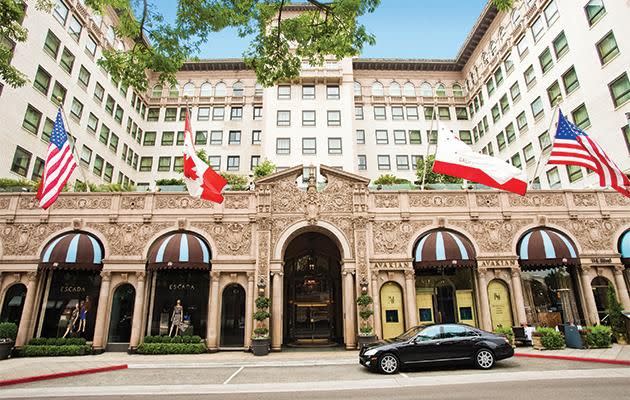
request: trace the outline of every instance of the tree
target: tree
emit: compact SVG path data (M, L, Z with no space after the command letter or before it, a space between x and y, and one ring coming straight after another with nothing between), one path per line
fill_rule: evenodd
M255 180L272 174L276 171L276 165L270 161L266 159L264 161L256 166L253 171Z
M626 332L625 325L625 318L623 314L623 307L617 299L616 293L614 287L610 284L608 285L607 294L608 308L606 310L609 316L609 321L613 334L617 337L625 337Z
M426 174L424 178L424 184L459 184L464 183L462 179L446 175L444 175L433 172L433 164L435 160L435 156L430 155L423 162L419 162L417 168L416 175L418 180L422 185L424 171L426 170Z
M185 61L194 57L202 43L210 42L212 34L228 27L236 28L240 36L254 35L249 48L244 55L246 64L255 70L258 82L266 86L298 77L302 60L312 65L322 65L325 56L344 57L359 55L366 44L375 44L375 39L358 20L360 16L374 12L382 0L331 0L325 3L319 0L307 0L312 8L296 17L282 19L282 11L291 0L177 0L177 19L172 23L167 22L148 0L85 0L86 5L101 13L110 6L116 13L120 22L115 31L118 37L127 39L134 44L126 49L111 48L103 50L103 58L97 62L125 87L133 87L139 91L145 91L148 85L147 70L157 72L159 82L174 83L176 74ZM0 0L0 36L15 42L25 42L28 32L20 25L24 15L24 0ZM0 79L15 88L27 83L26 76L10 65L12 51L4 40L0 40ZM32 0L38 9L52 10L54 0ZM504 11L512 6L513 0L492 0L499 10Z

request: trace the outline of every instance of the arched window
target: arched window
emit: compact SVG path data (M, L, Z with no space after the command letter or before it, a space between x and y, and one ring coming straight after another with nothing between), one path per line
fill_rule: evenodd
M511 15L511 19L513 24L516 25L519 23L521 17L521 13L520 8L516 8L512 11Z
M114 45L116 37L115 32L113 27L109 26L107 30L106 37L107 41L112 45Z
M406 97L415 97L416 95L415 91L415 87L412 82L408 82L404 84L403 89L403 95Z
M169 93L168 97L171 98L175 98L179 97L179 86L175 84L176 85L172 85L169 89Z
M362 87L360 83L356 81L354 83L354 96L362 96Z
M426 82L422 84L420 88L421 96L426 97L433 97L433 89L431 85L428 83Z
M215 88L215 96L220 97L225 97L227 93L226 84L222 82L218 82Z
M384 94L384 90L383 86L380 82L376 81L378 82L374 82L372 86L372 96L383 96Z
M234 83L232 88L233 92L232 95L235 97L243 97L244 93L244 87L243 83L239 81L239 82Z
M398 97L401 96L401 89L400 85L396 82L392 82L389 87L389 95Z
M203 97L208 97L212 96L212 85L208 82L206 82L202 84L200 88L200 96Z
M463 97L464 95L462 86L459 84L457 83L452 86L453 94L454 97Z
M155 98L160 98L162 95L163 88L162 85L155 85L152 90L152 94L151 96Z
M183 88L183 95L191 97L195 95L195 87L193 83L191 82L189 82L185 84Z
M436 96L441 97L446 97L446 90L444 85L443 84L439 84L436 89Z

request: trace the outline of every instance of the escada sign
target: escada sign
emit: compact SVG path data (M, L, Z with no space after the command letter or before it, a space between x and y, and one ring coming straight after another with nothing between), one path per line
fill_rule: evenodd
M77 286L61 286L60 288L60 292L63 293L82 293L86 292L86 288L85 287Z
M184 290L196 290L196 288L194 284L182 283L173 283L168 286L169 291Z

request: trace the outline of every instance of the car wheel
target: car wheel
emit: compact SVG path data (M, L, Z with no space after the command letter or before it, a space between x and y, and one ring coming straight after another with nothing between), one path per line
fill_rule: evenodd
M379 358L378 363L378 368L381 373L388 374L394 374L398 372L400 365L398 358L394 354L386 353Z
M475 363L478 368L486 370L491 368L494 366L495 360L494 354L488 349L482 349L476 352L475 359L474 358Z

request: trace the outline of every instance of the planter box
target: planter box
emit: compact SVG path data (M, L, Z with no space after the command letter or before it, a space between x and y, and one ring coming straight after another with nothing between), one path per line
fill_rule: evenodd
M366 345L368 345L377 342L377 339L376 335L371 335L369 336L358 336L358 341L359 349Z
M12 341L7 341L9 342L0 343L0 360L3 360L8 358L14 346L14 342Z
M544 348L542 344L542 336L534 336L533 334L532 339L532 345L534 349L539 350L543 350Z
M252 340L252 351L255 356L266 356L270 351L270 338L265 338L259 339L255 338L253 339Z

